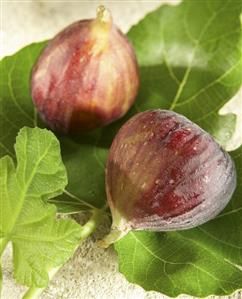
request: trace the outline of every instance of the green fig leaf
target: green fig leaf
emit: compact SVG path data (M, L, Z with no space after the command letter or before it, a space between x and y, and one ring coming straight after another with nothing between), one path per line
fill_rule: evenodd
M67 183L66 171L61 159L59 142L53 133L45 129L24 127L17 136L16 140L15 149L17 161L16 166L10 156L6 155L0 159L0 205L1 209L0 228L0 255L2 254L8 242L12 243L13 252L14 276L18 282L27 286L33 286L41 288L47 286L49 279L49 272L65 263L73 254L79 243L81 238L82 228L73 220L56 220L56 207L52 204L46 203L45 199L54 197L59 194L62 193Z
M220 0L210 0L196 1L187 0L177 6L164 5L148 15L139 23L130 30L128 36L135 48L141 70L141 90L135 106L138 111L154 108L160 108L173 110L184 115L213 135L222 145L226 145L234 131L235 116L231 114L220 116L217 111L229 100L242 84L241 26L240 21L241 5L240 1Z

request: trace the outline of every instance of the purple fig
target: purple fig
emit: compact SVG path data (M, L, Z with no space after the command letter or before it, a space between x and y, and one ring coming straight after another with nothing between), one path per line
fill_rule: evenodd
M213 218L224 209L231 197L236 185L236 173L234 163L230 157L216 142L209 134L183 116L171 111L161 110L150 110L136 115L123 125L113 141L109 154L106 170L106 189L108 202L112 213L113 221L111 233L101 242L104 247L125 235L129 230L148 230L159 231L180 230L192 228L202 224Z
M65 132L77 132L96 128L112 122L118 119L124 115L134 102L138 90L139 80L137 63L134 51L131 45L124 34L113 24L111 14L102 6L100 6L97 13L97 18L93 20L85 20L79 21L69 26L54 37L43 51L33 69L31 84L33 101L41 117L52 129Z

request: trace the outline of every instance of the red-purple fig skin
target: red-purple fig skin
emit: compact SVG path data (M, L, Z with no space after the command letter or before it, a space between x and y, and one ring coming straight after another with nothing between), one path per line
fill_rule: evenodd
M137 63L133 48L125 36L112 22L111 16L103 16L102 14L94 20L85 20L79 21L69 26L61 32L53 39L49 43L40 56L33 69L31 83L33 101L41 117L48 126L55 130L65 132L78 132L96 128L110 123L124 115L134 102L138 90L139 80Z
M138 114L129 120L120 130L113 141L109 154L106 171L106 191L113 218L113 229L123 230L140 229L160 231L188 229L202 224L213 218L224 209L231 197L236 185L236 173L233 161L230 157L215 141L209 134L183 116L173 112L164 110L151 110Z

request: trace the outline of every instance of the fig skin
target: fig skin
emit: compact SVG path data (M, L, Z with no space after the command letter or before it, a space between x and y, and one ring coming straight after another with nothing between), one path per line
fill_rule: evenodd
M100 243L105 248L111 243L125 235L129 230L141 230L164 231L189 229L200 225L210 220L222 211L229 201L234 191L236 184L236 173L234 163L230 157L216 142L209 134L183 116L171 111L161 110L150 110L136 115L123 125L114 139L110 150L106 168L106 185L107 199L112 212L113 222L111 233Z
M69 26L54 37L48 44L38 59L32 71L31 85L32 99L42 119L48 126L54 130L65 132L80 132L92 129L106 125L120 118L126 113L133 103L137 94L139 83L138 67L134 51L126 36L113 24L111 14L101 5L98 10L96 19L79 21Z

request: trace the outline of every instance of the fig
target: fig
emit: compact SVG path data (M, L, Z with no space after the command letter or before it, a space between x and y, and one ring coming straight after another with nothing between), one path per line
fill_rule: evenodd
M78 21L64 29L51 40L39 57L32 71L31 84L32 99L41 117L48 126L54 130L65 132L80 132L103 126L112 122L122 117L128 110L134 102L138 90L139 82L138 68L134 50L126 37L113 23L110 12L101 5L97 11L97 15L96 19Z
M234 164L228 153L224 151L210 135L198 126L183 116L171 111L161 110L150 110L136 115L123 125L114 139L110 149L106 169L106 187L107 199L111 210L113 221L111 232L100 244L105 247L125 235L131 230L141 230L164 231L189 229L200 225L208 221L221 212L229 201L236 186L236 173Z

